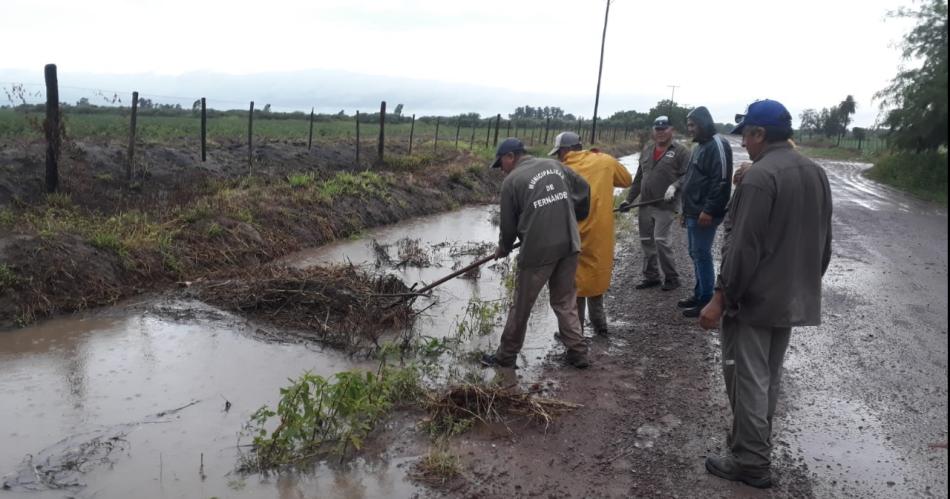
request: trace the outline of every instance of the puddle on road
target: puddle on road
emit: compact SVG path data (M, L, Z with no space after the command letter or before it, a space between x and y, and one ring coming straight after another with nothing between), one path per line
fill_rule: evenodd
M371 462L357 460L342 467L319 464L313 473L282 475L278 477L242 476L234 472L239 456L238 435L250 415L262 405L276 405L280 388L306 370L325 376L355 367L374 368L338 352L310 345L270 343L256 340L255 327L243 319L196 302L153 299L135 307L104 309L90 316L52 320L29 328L0 333L0 464L0 476L9 481L20 473L20 486L3 497L57 498L194 497L409 497L419 489L406 479L407 464L419 457L406 445ZM434 267L390 269L408 283L433 280L449 273L457 260L466 265L474 256L450 256L453 243L495 243L498 229L491 223L491 206L473 207L367 232L361 239L345 241L290 256L286 261L298 266L349 261L355 264L375 262L372 240L385 245L406 237L419 239L426 248L436 247ZM437 300L416 325L418 335L445 336L453 332L471 297L498 301L506 295L502 269L483 269L478 280L454 279L436 289ZM531 320L518 376L524 381L538 377L540 364L555 345L556 321L542 293ZM29 492L32 472L28 460L52 470L64 463L46 462L50 454L66 449L96 449L65 468L80 466L85 473L60 477L86 486ZM493 334L477 338L466 349L492 349L498 341L506 310L501 309ZM118 438L106 453L97 445L111 435ZM157 418L151 416L195 402L176 413ZM422 308L431 301L425 297L416 303Z

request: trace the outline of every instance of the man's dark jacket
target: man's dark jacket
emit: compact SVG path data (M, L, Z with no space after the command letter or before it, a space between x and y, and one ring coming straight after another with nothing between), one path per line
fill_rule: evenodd
M724 218L731 193L731 181L733 172L732 151L728 141L716 132L713 120L708 110L704 107L697 107L688 116L697 126L699 133L694 139L698 144L693 149L688 169L683 181L682 194L682 214L687 217L698 217L703 211L714 218Z

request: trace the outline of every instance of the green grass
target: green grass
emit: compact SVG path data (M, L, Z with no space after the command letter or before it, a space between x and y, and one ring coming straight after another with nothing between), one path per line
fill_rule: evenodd
M13 287L17 282L17 278L15 272L7 265L3 263L0 263L0 292L7 288Z
M873 153L868 150L860 150L842 147L836 147L832 146L826 147L816 147L798 144L799 152L808 157L814 158L841 161L864 162L870 162L873 158Z
M128 110L105 113L88 114L70 113L67 108L63 114L67 136L76 139L122 139L128 137L130 120ZM198 139L200 135L200 117L186 113L180 116L150 116L144 113L137 116L137 139L146 142L169 142L186 138ZM254 139L308 140L309 119L271 119L256 111L253 125ZM15 111L8 108L0 110L0 138L42 138L42 129L35 125L35 120L43 121L42 113ZM221 140L246 140L248 127L247 117L235 115L209 116L207 123L207 135L210 143ZM315 121L313 136L315 141L322 139L355 138L356 126L353 116L325 121ZM431 152L436 124L416 121L414 133L414 150ZM385 130L387 139L407 141L410 133L410 123L387 123ZM360 123L360 140L373 140L379 135L379 125L375 123ZM439 132L439 148L454 147L454 126L448 131L444 123ZM483 124L476 136L476 147L484 146L485 128ZM459 140L459 149L467 149L469 144L467 140ZM463 128L462 138L470 136L471 128Z
M301 173L295 174L288 175L287 180L291 187L297 188L301 188L306 187L313 183L314 179L313 174L308 174Z
M364 172L353 174L344 172L336 174L333 178L320 182L317 189L320 195L326 199L332 201L342 196L365 197L376 196L383 197L387 196L388 181L376 172Z
M941 152L909 153L894 153L882 156L876 161L874 166L865 173L867 177L906 191L919 198L946 206L948 202L948 160L947 151Z

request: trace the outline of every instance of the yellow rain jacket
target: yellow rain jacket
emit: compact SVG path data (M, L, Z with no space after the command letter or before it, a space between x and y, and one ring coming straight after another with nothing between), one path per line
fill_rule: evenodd
M581 241L581 249L576 277L577 297L592 297L604 294L610 285L613 263L615 238L614 233L614 188L624 188L632 186L632 179L630 173L618 160L607 154L589 151L572 151L567 154L563 163L584 178L590 184L590 209L588 217L578 223Z

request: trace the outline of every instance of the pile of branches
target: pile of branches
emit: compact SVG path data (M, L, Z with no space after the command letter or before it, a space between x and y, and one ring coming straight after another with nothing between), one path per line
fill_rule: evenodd
M431 421L436 424L440 421L460 421L469 420L487 423L505 422L511 416L524 417L544 425L546 429L556 416L580 407L580 405L552 398L541 397L533 392L514 391L500 386L468 383L451 387L443 392L429 395L425 403Z
M411 325L414 318L412 303L415 294L397 277L379 273L371 274L351 265L328 267L312 267L304 269L285 267L264 267L251 270L226 280L195 286L197 297L203 301L252 319L287 329L279 334L260 331L277 340L311 339L338 346L354 347L363 345L368 340L375 344L383 332L401 330Z

